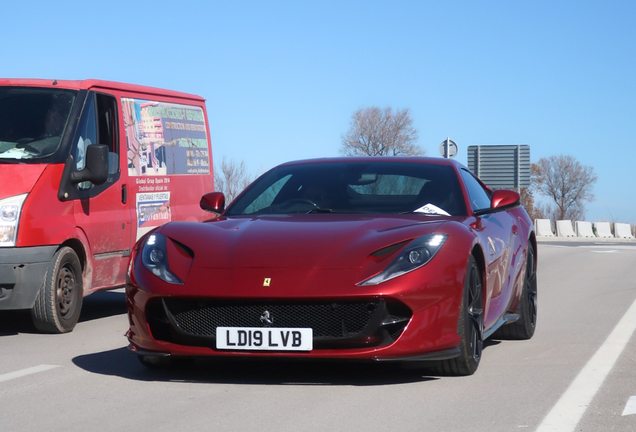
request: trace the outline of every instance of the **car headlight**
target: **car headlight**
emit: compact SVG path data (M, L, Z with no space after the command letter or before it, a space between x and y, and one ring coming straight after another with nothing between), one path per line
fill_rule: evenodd
M175 275L169 269L166 245L166 237L161 234L155 233L148 236L144 244L142 252L142 263L148 270L163 281L173 284L183 284L183 282Z
M423 266L431 260L443 245L447 237L447 234L428 234L415 239L407 245L401 253L380 273L358 284L359 286L376 285L417 269Z
M22 206L28 194L23 194L0 200L0 247L12 247L16 246L17 235L20 216Z

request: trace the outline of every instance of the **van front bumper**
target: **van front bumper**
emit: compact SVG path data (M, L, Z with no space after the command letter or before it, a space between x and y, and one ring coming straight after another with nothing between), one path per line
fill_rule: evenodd
M43 282L46 271L54 254L59 246L40 246L38 247L12 248L0 248L0 310L29 309L33 307L37 293Z

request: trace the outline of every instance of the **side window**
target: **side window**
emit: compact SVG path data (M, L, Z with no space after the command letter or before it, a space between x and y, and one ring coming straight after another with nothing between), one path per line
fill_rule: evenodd
M461 172L466 188L467 188L472 210L483 209L490 207L490 197L489 193L485 190L476 178L469 172L463 169L462 168Z
M119 175L119 150L117 128L117 106L115 98L111 96L103 94L91 94L87 99L78 128L75 140L75 147L73 151L73 155L75 160L75 168L78 172L86 167L86 150L89 145L96 144L103 144L108 146L109 150L108 170L110 179L105 186L112 183L114 177ZM93 186L91 182L86 181L78 184L79 189L84 190L90 189Z
M92 98L86 104L78 129L77 136L76 147L74 152L74 156L76 165L76 170L79 171L85 167L86 163L85 159L86 149L89 145L97 143L96 132L95 107Z
M109 148L109 174L112 175L119 172L119 152L117 136L117 106L115 98L111 96L103 94L96 94L98 130L99 135L98 144L106 144Z

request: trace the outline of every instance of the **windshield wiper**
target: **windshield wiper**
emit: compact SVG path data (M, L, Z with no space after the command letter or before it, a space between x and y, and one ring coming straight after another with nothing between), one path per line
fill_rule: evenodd
M335 212L331 209L327 208L314 208L305 213L307 214L322 213L331 213Z
M313 208L304 214L319 214L323 213L346 214L373 214L378 212L367 211L348 209L340 209L320 208Z

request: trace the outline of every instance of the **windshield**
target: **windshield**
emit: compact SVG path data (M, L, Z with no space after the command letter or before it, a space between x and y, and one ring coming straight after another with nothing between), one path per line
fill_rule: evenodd
M455 170L450 166L411 162L381 161L320 162L277 167L267 173L256 181L228 207L225 216L264 214L323 213L378 213L385 214L418 213L429 215L459 216L466 215L466 207Z
M47 157L55 153L59 146L61 138L69 117L69 113L77 92L68 90L21 87L0 87L0 159L35 159Z

